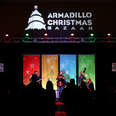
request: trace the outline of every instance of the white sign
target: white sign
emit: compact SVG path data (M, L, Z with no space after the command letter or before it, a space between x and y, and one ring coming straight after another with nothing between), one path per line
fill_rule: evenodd
M92 24L93 26L92 19L92 12L67 12L63 13L65 12L60 13L56 12L52 12L54 13L49 13L47 19L47 30L77 30L77 29L81 30L85 30L85 28L88 30L93 30Z
M41 30L61 30L59 31L64 30L83 30L81 31L88 30L93 30L93 26L92 17L93 16L92 12L52 12L48 13L48 15L43 17L44 13L43 15L38 11L38 7L36 4L34 7L34 11L32 12L30 17L28 21L28 25L26 29L24 30L31 30L29 29L34 30L34 29Z

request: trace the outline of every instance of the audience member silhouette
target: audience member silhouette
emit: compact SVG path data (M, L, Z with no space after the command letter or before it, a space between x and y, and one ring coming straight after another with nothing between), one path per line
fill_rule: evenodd
M63 89L62 93L61 97L63 102L64 102L66 108L67 116L73 116L74 112L74 106L78 104L76 104L76 99L79 99L77 98L76 97L77 89L76 88L75 81L76 80L72 79L71 78L70 83L68 81L67 86L68 87L64 88L64 91Z
M49 79L46 85L46 90L43 89L41 83L38 83L37 81L38 79L36 74L33 74L31 79L31 83L27 86L22 89L20 93L21 94L22 94L23 102L26 103L34 103L39 104L40 107L41 105L41 109L45 109L45 110L44 114L48 116L54 116L55 114L55 106L56 96L54 88L53 90L53 85L51 81ZM88 84L83 81L82 80L81 87L78 87L78 85L75 85L75 80L73 79L71 79L69 83L68 81L67 84L66 88L63 89L61 96L61 101L64 102L66 108L67 116L73 116L77 115L77 108L78 106L82 106L84 105L86 107L88 103L92 103L92 96L91 91L88 90L87 85ZM78 109L81 110L81 107Z
M49 80L46 85L46 104L48 107L47 108L48 116L54 116L55 114L55 103L56 97L55 90L53 90L53 85L51 81Z

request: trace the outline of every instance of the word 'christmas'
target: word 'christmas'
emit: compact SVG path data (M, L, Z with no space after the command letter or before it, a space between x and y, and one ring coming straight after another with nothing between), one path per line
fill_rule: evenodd
M92 25L92 20L48 20L47 24L48 22L48 25L60 25L58 26L62 25L61 26L65 25L69 26L70 25L77 25L75 26L79 25L81 26L82 24L82 26L86 25L84 26L89 25L89 26Z

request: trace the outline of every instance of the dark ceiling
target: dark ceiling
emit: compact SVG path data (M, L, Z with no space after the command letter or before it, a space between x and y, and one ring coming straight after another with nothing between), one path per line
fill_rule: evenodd
M115 5L113 3L115 2L112 0L0 0L0 28L0 32L17 33L22 33L22 30L23 32L26 25L27 27L27 23L29 16L33 9L33 5L36 4L37 4L41 7L43 7L46 11L50 9L51 10L57 8L55 9L60 9L60 7L66 10L71 7L71 9L80 7L85 8L85 7L89 8L91 7L97 10L96 11L97 16L94 20L96 21L96 25L97 31L104 32L108 32L115 31L115 16L114 16L116 9Z
M98 2L102 3L103 2L104 3L109 2L113 2L116 0L0 0L1 3L7 3L11 2L18 3L23 3L27 2L25 3L32 2Z

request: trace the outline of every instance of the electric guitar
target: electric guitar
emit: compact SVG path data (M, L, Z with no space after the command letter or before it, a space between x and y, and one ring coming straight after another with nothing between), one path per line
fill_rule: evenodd
M37 80L36 82L40 83L42 79Z

